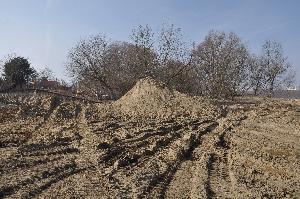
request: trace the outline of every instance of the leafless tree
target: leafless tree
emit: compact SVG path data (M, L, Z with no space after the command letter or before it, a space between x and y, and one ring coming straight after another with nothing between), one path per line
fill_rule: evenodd
M279 42L267 40L264 44L262 48L263 49L261 57L261 64L264 69L265 73L266 83L266 88L269 93L269 95L273 95L274 94L274 90L278 88L283 85L283 84L289 82L290 84L293 80L293 74L287 75L290 70L291 66L291 65L287 60L287 56L286 58L283 54L283 50L282 46Z
M152 65L149 63L153 62L153 52L151 52L151 49L146 49L141 46L139 46L125 42L116 42L111 44L105 57L106 63L109 69L109 82L118 97L122 96L126 92L140 79L152 73Z
M114 99L118 98L130 89L138 79L143 78L146 74L151 72L151 69L154 58L154 54L149 47L147 47L145 42L142 42L143 46L136 44L132 44L125 42L111 42L101 35L97 35L81 41L69 52L67 68L70 73L74 78L78 88L91 95L101 97L101 95L109 94ZM140 38L136 36L136 40L138 43Z
M42 69L37 72L37 79L40 80L44 79L49 80L54 80L55 78L53 71L48 67L46 67Z
M170 76L167 76L167 86L173 88L178 91L191 95L198 95L199 93L199 79L196 74L192 65L187 65L177 61L169 61L167 71Z
M0 91L4 85L4 81L0 75Z
M295 87L296 81L295 83L296 71L291 68L286 72L286 73L283 79L282 84L283 89L290 88L291 88Z
M3 65L2 62L1 64L2 60L0 60L0 88L1 90L4 85L4 80L2 76L2 73L1 73L3 69Z
M266 85L266 78L265 74L266 74L265 68L262 66L261 62L261 58L255 55L251 55L253 56L249 57L249 66L248 70L249 70L248 74L248 78L249 86L248 88L253 90L254 95L258 95L265 89Z
M183 40L183 36L180 28L177 28L173 25L165 25L156 36L149 25L141 26L141 25L133 29L130 42L111 42L101 35L97 35L80 41L69 53L67 65L67 69L74 78L78 86L89 93L99 97L104 94L108 94L113 98L117 98L121 96L126 92L141 78L146 76L150 76L164 82L169 86L186 93L193 94L200 94L216 98L223 98L232 97L248 89L253 89L255 94L266 89L273 93L274 88L284 83L291 84L293 73L287 73L290 65L283 56L281 45L275 42L266 42L263 47L263 53L259 56L250 56L247 47L235 33L228 33L213 31L209 32L204 41L196 46L189 45Z
M133 29L132 34L130 37L132 42L133 46L130 46L130 57L127 58L132 61L131 65L135 68L140 71L136 73L141 78L145 76L151 76L155 75L153 74L155 70L156 64L156 56L154 48L154 34L151 27L148 25L144 26L140 25L137 28ZM141 71L142 71L144 72L142 74Z
M172 24L173 25L164 25L159 33L158 37L157 48L157 52L158 72L160 79L168 84L172 84L172 82L176 77L181 75L189 70L189 66L191 65L192 56L191 49L188 48L188 43L184 42L182 33L181 29L176 27Z
M231 97L237 94L239 90L243 89L245 81L247 68L248 50L244 43L242 43L241 39L233 33L227 34L223 32L211 31L206 37L204 41L198 45L194 51L195 69L197 75L200 79L201 83L201 90L203 95L207 95L213 97Z
M100 35L96 35L87 39L79 41L75 47L71 49L68 55L67 69L70 74L75 80L78 83L88 92L93 92L94 95L99 96L108 91L112 98L116 97L114 90L109 83L109 72L110 68L106 61L105 57L108 52L108 50L110 43L105 37Z
M187 74L192 75L188 71L191 64L191 50L187 46L186 42L184 42L182 33L180 28L177 28L173 25L164 25L160 31L156 35L152 32L152 28L148 25L144 26L141 25L133 30L133 34L131 35L131 39L134 45L133 52L128 54L127 60L131 60L131 66L136 65L134 68L138 69L133 74L138 74L140 78L144 76L150 76L159 80L178 90L189 92L189 89L193 87L186 85L191 82L187 80ZM186 90L182 88L189 88ZM142 72L141 75L138 71Z

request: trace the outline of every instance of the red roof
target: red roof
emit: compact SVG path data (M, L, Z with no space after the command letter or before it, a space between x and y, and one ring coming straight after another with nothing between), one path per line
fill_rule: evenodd
M41 86L46 87L53 87L59 85L59 82L50 80L42 80L40 83Z

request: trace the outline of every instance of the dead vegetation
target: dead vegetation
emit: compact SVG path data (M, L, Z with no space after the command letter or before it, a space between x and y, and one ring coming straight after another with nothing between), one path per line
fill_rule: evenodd
M50 97L30 97L1 99L0 114L0 198L295 198L299 197L300 177L299 147L300 125L300 101L288 101L254 98L241 98L234 101L210 100L199 97L189 97L178 92L167 89L164 85L147 78L141 80L125 95L117 101L100 104Z
M165 25L157 32L153 31L151 27L141 25L134 28L129 42L113 41L100 34L80 40L69 52L66 67L73 80L78 91L82 95L97 99L107 98L118 99L130 90L141 78L150 77L158 81L163 82L169 87L186 94L200 96L225 99L248 94L273 96L277 90L286 89L293 86L295 74L292 66L286 56L280 43L275 41L266 41L262 46L261 54L253 55L247 45L239 36L232 32L228 33L221 31L210 31L202 41L191 43L184 40L182 29L172 25Z

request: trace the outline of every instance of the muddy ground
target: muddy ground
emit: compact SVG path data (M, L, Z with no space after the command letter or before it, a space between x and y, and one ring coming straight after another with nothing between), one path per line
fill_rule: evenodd
M150 79L143 79L130 91L118 101L102 103L91 103L65 99L55 96L0 96L0 198L300 198L300 100L281 100L257 98L242 98L231 101L220 101L188 96L168 89Z

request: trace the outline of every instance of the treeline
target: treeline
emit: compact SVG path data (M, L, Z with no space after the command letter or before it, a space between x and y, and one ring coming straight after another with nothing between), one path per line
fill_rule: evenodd
M271 95L275 90L292 84L294 74L286 57L284 56L282 46L277 41L266 41L262 46L261 54L257 55L253 55L249 50L246 44L234 33L227 33L216 31L210 31L202 42L190 44L184 41L181 29L174 26L164 26L159 32L154 33L149 25L143 26L140 25L132 31L130 38L130 42L122 42L112 41L103 36L99 35L93 36L79 41L70 51L68 55L67 69L79 89L87 95L99 96L107 94L114 98L118 98L126 92L141 78L148 76L163 82L170 87L174 88L179 91L192 95L202 95L214 98L230 98L250 91L257 95L263 92L267 92Z
M255 95L263 93L271 96L276 89L286 88L293 84L295 74L283 51L282 46L277 41L266 41L262 46L261 54L256 55L252 54L246 44L236 34L216 31L210 31L202 42L194 43L185 42L180 28L165 25L160 31L154 33L150 26L139 26L133 29L129 42L113 41L101 35L93 36L79 41L68 53L66 68L73 80L72 91L76 90L78 94L100 99L104 96L114 99L118 98L128 91L140 78L151 77L166 84L166 85L179 91L191 95L200 95L215 98L229 98L251 92ZM21 87L35 84L44 80L51 80L55 79L66 88L71 88L63 81L58 81L48 67L37 72L24 57L14 55L8 57L2 61L2 78L0 74L0 88Z

